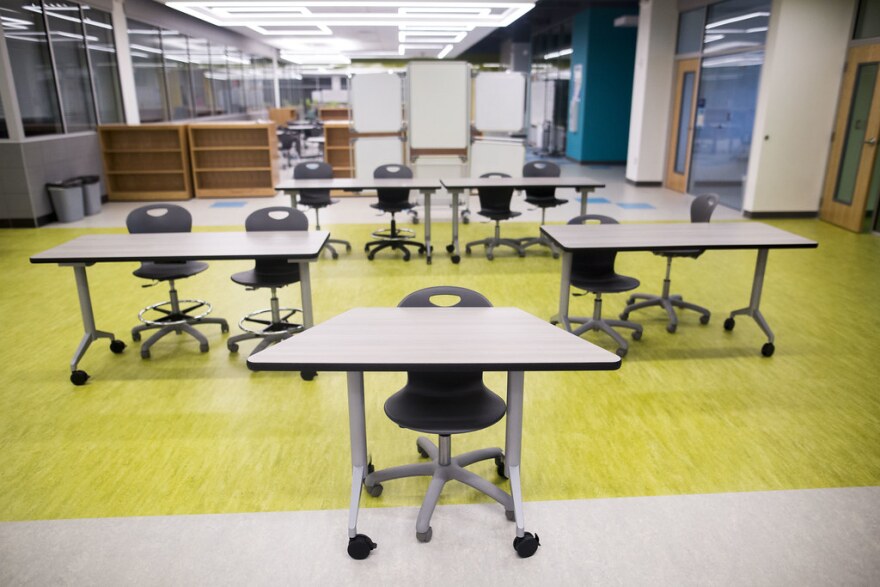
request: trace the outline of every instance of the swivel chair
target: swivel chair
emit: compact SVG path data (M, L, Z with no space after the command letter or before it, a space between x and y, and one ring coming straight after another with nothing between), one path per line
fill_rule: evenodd
M677 329L678 319L675 308L689 309L700 313L700 324L708 324L711 314L709 310L703 307L683 300L680 295L670 295L670 277L672 260L677 257L687 257L695 259L703 254L704 249L684 249L676 250L654 251L655 255L666 257L667 263L661 296L637 293L631 295L626 306L619 317L625 321L633 311L653 306L659 306L666 310L669 321L665 329L670 333L675 333ZM715 208L719 201L719 196L715 194L703 194L695 198L690 206L691 223L708 223Z
M319 215L320 209L339 202L339 200L330 198L330 191L326 189L315 189L311 190L300 190L298 204L314 209L316 217L316 230L321 230ZM294 169L293 175L294 179L329 179L333 177L332 167L326 162L311 161L298 164ZM338 239L328 239L325 249L329 250L333 259L338 259L338 253L331 243L336 243L345 246L347 252L351 252L351 245L349 241Z
M495 229L494 236L467 243L465 249L469 255L473 246L484 246L486 255L489 260L494 260L494 249L498 246L504 245L513 248L521 258L525 256L525 251L518 240L501 238L500 233L500 220L506 220L520 216L520 212L511 211L510 204L513 193L513 187L482 187L477 189L481 208L477 213L483 216L495 221ZM480 176L481 178L502 177L511 177L506 173L490 172Z
M384 188L377 190L378 202L370 206L391 214L391 223L390 228L385 228L374 231L371 235L377 239L365 244L364 250L368 253L368 259L373 260L376 252L386 248L403 251L403 261L409 261L411 255L407 247L416 247L419 254L425 253L426 249L425 244L414 240L415 232L410 229L398 229L394 213L411 210L414 206L408 199L410 190L406 188ZM413 177L411 169L403 165L393 164L386 164L375 168L373 176L378 179L387 179L394 178L409 179Z
M628 350L628 343L614 328L624 328L633 329L632 338L637 341L642 337L643 327L636 323L624 320L609 320L601 317L602 293L618 293L633 290L640 285L640 281L632 277L617 274L614 269L614 265L617 252L612 250L597 250L573 254L571 273L571 285L586 292L595 294L593 317L569 317L568 321L582 324L572 332L578 336L592 330L602 331L612 337L619 344L615 353L624 358ZM596 221L601 224L618 224L616 220L607 216L587 214L570 219L568 224L583 224L589 221ZM573 294L577 296L586 294Z
M204 324L219 324L223 333L228 332L228 323L223 318L206 318L213 308L210 303L197 299L179 299L174 281L189 277L205 271L208 267L207 262L191 261L142 262L139 268L133 272L134 276L154 281L148 287L164 281L169 283L169 300L154 304L141 310L137 318L144 323L133 328L131 334L134 341L140 341L142 332L158 328L141 346L141 358L150 358L150 349L159 339L172 332L178 334L187 333L198 341L201 353L210 350L207 338L192 326ZM140 207L129 213L126 219L126 225L130 233L178 233L191 231L192 217L185 208L171 204L153 204ZM180 303L187 303L188 307L182 307Z
M417 518L416 537L421 542L429 542L432 537L431 518L444 485L451 480L457 480L491 497L503 506L509 520L514 520L513 501L511 496L487 480L465 469L470 464L489 459L495 459L496 471L503 473L503 451L499 448L484 448L452 457L450 436L485 429L498 422L506 412L505 401L484 385L482 371L469 372L408 372L406 385L385 402L386 416L400 426L414 431L439 435L439 445L435 445L427 437L419 436L416 442L418 452L424 458L430 458L430 462L398 466L370 472L364 480L366 491L375 498L382 494L382 482L411 476L428 476L432 478ZM469 289L450 286L439 286L418 290L400 301L399 307L437 307L431 298L441 295L452 295L460 299L453 307L491 307L491 303L482 295ZM538 545L538 537L527 533L513 544L520 556L527 557L534 553ZM349 553L369 555L369 550L356 537L351 539Z
M270 308L255 311L248 314L240 320L239 326L245 333L228 338L227 349L234 353L238 351L240 342L251 339L260 339L259 344L252 350L251 355L261 351L270 345L290 337L294 334L303 330L303 326L289 321L290 317L301 310L294 308L281 308L276 292L278 288L300 282L300 271L298 263L291 263L285 258L256 259L254 268L233 274L231 280L252 290L264 288L271 289ZM261 208L251 213L245 220L245 227L247 232L266 231L308 231L308 220L304 213L293 208L281 206ZM307 380L311 379L315 374L303 372L302 377Z
M541 225L545 224L546 208L555 207L567 203L568 200L555 198L555 187L533 187L525 190L525 201L541 209ZM554 163L546 161L532 161L523 166L523 177L559 177L561 173L559 166ZM534 245L540 245L548 247L551 251L553 258L559 258L559 253L550 241L541 233L539 236L520 239L521 246L525 249Z
M286 169L291 166L293 157L296 147L296 136L290 133L284 132L278 136L279 146L279 150L282 155L284 163L283 167Z

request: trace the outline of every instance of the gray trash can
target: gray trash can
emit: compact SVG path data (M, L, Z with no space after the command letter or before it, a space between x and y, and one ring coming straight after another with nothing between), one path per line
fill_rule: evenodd
M82 176L77 179L82 180L82 194L84 205L84 211L85 215L93 215L100 212L102 203L101 199L100 176Z
M52 204L59 222L72 222L83 219L84 215L84 205L82 183L80 179L76 178L59 183L49 183L47 186Z

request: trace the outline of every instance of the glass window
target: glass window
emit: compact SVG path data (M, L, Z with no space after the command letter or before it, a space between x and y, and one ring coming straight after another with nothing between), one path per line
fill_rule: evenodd
M48 43L41 12L38 7L29 2L24 5L21 0L0 0L0 20L10 55L15 56L11 61L13 75L25 136L34 136L59 133L63 131Z
M250 65L249 60L238 50L227 46L226 58L228 65L229 86L231 95L230 112L237 113L246 112L247 106L245 94L244 77L243 72L246 66Z
M0 101L0 138L9 138L6 124L5 115L3 107L2 101Z
M727 0L708 7L705 29L703 53L708 54L738 50L748 50L760 48L764 45L768 28L770 12L770 0Z
M117 57L112 27L111 14L83 6L83 13L94 87L97 99L98 119L101 124L124 122L123 108L117 64Z
M677 45L676 50L676 54L690 54L700 52L703 40L703 30L705 18L706 7L696 9L680 13L679 17Z
M878 63L861 63L858 67L844 144L837 184L834 195L834 200L851 206L856 189L856 182L865 141L876 79L878 72Z
M205 75L211 80L211 86L214 103L214 115L220 115L231 112L230 107L229 77L226 58L226 50L225 46L219 45L210 45L210 73Z
M880 37L880 0L860 0L855 25L853 39L862 39Z
M684 174L687 160L687 149L689 129L691 124L693 103L693 96L695 80L695 71L686 72L682 81L681 98L681 105L679 115L674 166L675 173L680 174Z
M165 76L171 120L179 120L193 118L192 107L193 101L188 46L186 36L174 31L162 29L161 34Z
M193 90L193 103L196 117L209 116L213 114L213 104L212 87L210 77L210 69L211 57L209 44L206 40L189 38L188 41L191 83Z
M134 73L138 106L141 122L157 122L168 120L167 96L164 75L160 32L157 28L129 19L127 23L128 27L129 43Z
M60 88L66 132L79 132L94 128L95 122L94 101L89 73L84 34L79 5L61 2L54 2L44 5L54 57L57 80Z

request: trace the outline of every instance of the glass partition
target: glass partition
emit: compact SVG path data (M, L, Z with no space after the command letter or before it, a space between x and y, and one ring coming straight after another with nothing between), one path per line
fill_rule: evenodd
M192 95L193 91L190 76L190 61L186 36L176 31L162 29L161 33L165 78L168 95L168 103L172 121L193 118L192 106L193 102Z
M688 54L699 53L701 49L703 41L703 30L706 13L706 7L683 12L679 14L678 34L676 50L676 54Z
M708 6L703 42L704 42L703 53L707 54L758 49L764 46L768 29L770 13L770 0L728 0Z
M113 34L111 15L106 12L95 10L83 5L83 21L85 26L93 84L95 91L99 123L103 124L124 122L123 108L117 62L117 56Z
M880 0L860 0L855 23L853 38L857 40L859 39L874 38L880 37Z
M241 113L246 112L247 106L245 94L244 77L244 71L245 67L250 65L249 61L239 50L227 46L226 59L228 66L228 76L231 99L230 106L230 112L237 113Z
M96 119L85 40L79 5L62 2L54 2L44 4L58 85L60 89L66 132L80 132L94 128Z
M852 204L863 149L866 139L867 125L878 72L878 63L861 63L858 67L850 112L850 116L847 126L837 183L834 195L834 200L845 204ZM869 138L876 144L877 137Z
M168 120L168 109L160 31L155 27L129 19L127 22L128 26L129 43L134 73L138 106L141 123L158 122Z
M193 101L196 117L211 116L213 113L213 101L210 77L210 64L211 60L210 47L208 41L201 39L188 38L191 84L193 91Z

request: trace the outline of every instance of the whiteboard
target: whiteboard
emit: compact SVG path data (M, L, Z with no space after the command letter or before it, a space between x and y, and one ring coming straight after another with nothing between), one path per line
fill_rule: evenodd
M353 131L360 133L383 132L399 132L402 127L402 85L400 75L385 73L375 74L357 74L352 77L350 91L351 95L352 121Z
M519 140L476 140L471 147L471 155L469 177L478 177L485 173L494 172L502 172L514 177L522 177L522 170L525 160L525 144Z
M360 137L353 140L355 171L354 177L360 179L368 179L373 177L373 170L383 164L403 164L402 142L398 136L392 137Z
M524 127L526 84L526 77L523 73L503 72L480 72L475 79L475 112L474 125L477 130L487 132L520 132Z
M470 78L468 63L463 62L445 62L415 61L409 63L407 68L408 90L408 127L410 148L421 149L439 148L464 149L469 145L469 130Z

